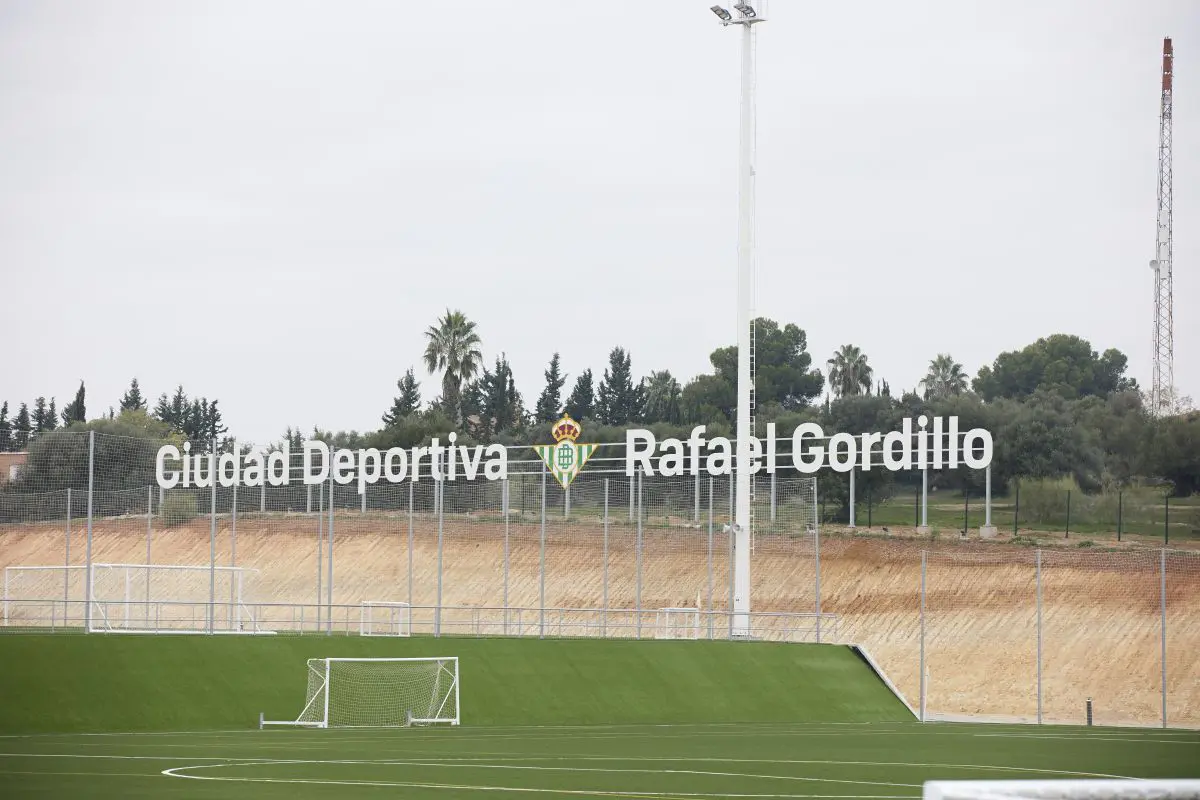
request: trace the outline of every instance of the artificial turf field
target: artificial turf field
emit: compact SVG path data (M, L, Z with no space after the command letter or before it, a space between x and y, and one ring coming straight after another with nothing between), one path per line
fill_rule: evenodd
M917 798L929 779L1036 779L1082 777L1195 777L1200 763L1200 732L1044 728L902 723L793 723L649 726L507 727L389 730L279 730L98 736L50 735L0 739L0 797L87 798L475 798L549 795L636 798Z
M921 724L852 650L841 646L724 642L323 637L145 637L57 635L0 635L0 798L478 798L519 795L666 798L920 797L924 780L1200 776L1200 731ZM293 718L304 701L305 657L458 655L463 724L452 729L257 729L259 711L274 719Z

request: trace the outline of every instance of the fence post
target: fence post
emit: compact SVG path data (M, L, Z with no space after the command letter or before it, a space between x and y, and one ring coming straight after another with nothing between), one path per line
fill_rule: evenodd
M434 627L434 637L440 637L443 596L444 527L444 488L440 454L436 460L434 487L434 499L437 516L438 535L437 556L437 582Z
M608 567L609 560L608 556L609 518L609 478L604 478L603 525L602 606L604 610L602 614L602 637L607 638L607 623L609 604Z
M409 624L411 632L412 618L413 590L413 561L414 539L414 513L413 509L414 495L414 482L410 479L409 483L408 522L408 585L407 589L409 609Z
M1042 724L1043 693L1042 682L1042 623L1043 619L1042 610L1042 552L1040 548L1036 552L1036 612L1037 648L1036 665L1037 687L1037 724Z
M991 465L989 464L985 469L985 521L984 526L991 534L992 522L992 496Z
M510 535L509 506L509 480L506 476L502 482L502 511L504 519L503 573L502 605L503 609L503 626L504 634L508 635L509 581Z
M1069 539L1071 500L1071 490L1067 489L1066 517L1066 529L1064 538Z
M849 473L849 522L848 527L853 530L856 526L856 487L855 470L852 468Z
M235 481L232 488L231 527L231 566L236 566L236 544L238 505L238 485ZM234 454L237 453L235 444Z
M259 503L260 507L260 514L266 514L266 489L268 482L264 474L260 491L260 499ZM161 506L161 496L160 498L160 508Z
M713 526L714 522L713 511L713 478L709 476L708 511L707 552L707 607L708 617L707 621L708 639L713 639Z
M312 513L312 484L308 484L306 488L306 513Z
M569 519L571 508L571 486L569 483L564 489L564 511L563 515L564 519Z
M92 595L93 595L92 578L93 510L94 475L95 431L90 429L89 435L87 517L86 555L85 566L85 626L90 633L91 625Z
M728 540L728 584L727 607L727 638L732 640L734 627L733 601L735 594L735 583L734 512L735 474L731 469L729 484L729 522L727 526Z
M210 587L209 610L209 634L213 634L215 630L215 573L217 516L217 506L216 502L217 492L216 467L217 460L216 451L216 441L214 437L210 440L209 463L210 493Z
M545 631L545 563L547 478L547 469L543 464L541 488L541 514L540 537L539 586L539 637L544 639Z
M147 486L147 493L148 504L147 509L146 546L146 566L152 565L152 512L153 490L153 486ZM146 601L145 610L147 627L149 627L149 619L151 604L151 580L149 570L146 570L145 580L146 584Z
M316 607L315 632L319 633L321 629L322 606L323 562L324 534L324 484L318 484L318 509L317 513L318 523L316 592Z
M775 523L777 514L777 494L776 473L772 472L770 475L770 492L769 496L770 502L769 518L771 523Z
M814 556L816 631L816 642L821 643L821 615L822 611L821 598L821 572L819 520L815 520L814 525ZM813 499L814 511L816 503L817 484L814 476L813 483Z
M330 501L328 505L327 545L328 549L327 569L328 575L326 588L328 608L326 616L326 630L328 635L332 633L334 569L335 497L335 485L333 476L334 472L331 468L329 480L329 493Z
M871 489L870 482L866 488L866 498L868 509L868 529L872 529L872 512Z
M1169 544L1169 493L1164 495L1164 544Z
M698 523L700 520L700 494L701 488L700 471L697 464L692 466L695 468L694 493L694 522ZM697 462L699 457L697 455Z
M1119 490L1118 497L1117 541L1120 542L1122 537L1123 517L1123 490Z
M1015 492L1014 514L1013 523L1013 533L1014 537L1018 535L1019 505L1020 493L1020 480L1014 480Z
M924 532L927 532L929 527L928 522L928 468L923 468L922 473L921 512L921 527Z
M637 489L637 529L636 552L636 595L635 599L636 629L636 638L641 639L642 615L642 603L641 599L642 583L643 537L643 498L642 491L643 483L643 471L638 469L636 477Z
M969 486L964 483L963 493L964 495L964 522L963 535L966 536L969 530Z
M635 479L632 475L629 479L629 521L633 523L635 511Z
M1166 561L1167 551L1165 547L1161 551L1160 578L1160 594L1161 604L1160 608L1161 630L1160 642L1161 646L1161 674L1162 696L1162 727L1167 728L1167 650L1166 627Z
M72 508L71 505L71 489L68 487L66 491L66 524L65 537L64 584L64 628L69 624L69 583L70 551L71 525Z
M921 556L920 610L920 628L919 661L920 679L919 697L920 721L924 722L926 718L926 690L925 643L926 633L925 611L926 599L926 570L927 552L922 549Z

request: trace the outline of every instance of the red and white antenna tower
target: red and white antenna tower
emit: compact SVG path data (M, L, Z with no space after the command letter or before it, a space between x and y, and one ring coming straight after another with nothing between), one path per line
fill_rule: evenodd
M1150 263L1154 276L1154 315L1152 385L1151 390L1151 413L1160 416L1172 413L1175 409L1175 390L1173 372L1173 319L1172 204L1172 89L1173 55L1172 39L1165 37L1163 47L1159 142L1158 155L1158 196L1155 258Z

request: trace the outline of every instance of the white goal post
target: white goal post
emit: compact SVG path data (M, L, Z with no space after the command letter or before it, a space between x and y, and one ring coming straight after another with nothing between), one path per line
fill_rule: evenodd
M360 608L360 636L392 636L407 637L411 635L411 607L407 602L391 601L362 601Z
M459 662L457 657L422 657L418 658L313 658L307 660L307 689L304 707L296 720L268 720L260 713L259 728L272 725L322 728L341 727L407 727L415 725L447 724L457 726L460 722Z
M698 607L665 607L656 610L655 638L662 639L698 639L700 635L700 611Z
M217 634L274 634L259 627L252 597L253 585L259 571L253 568L207 565L92 563L90 577L86 628L92 633Z
M927 781L923 788L923 800L1182 800L1200 797L1200 780L1154 779L1150 780L1132 779L1060 779L1056 780L965 780Z

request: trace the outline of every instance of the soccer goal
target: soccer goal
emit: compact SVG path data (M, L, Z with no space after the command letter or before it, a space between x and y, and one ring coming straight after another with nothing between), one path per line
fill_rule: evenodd
M252 589L258 570L243 567L163 564L155 565L136 564L94 563L91 568L87 626L89 631L98 633L247 634L274 634L260 627L252 603Z
M411 633L411 609L409 604L405 602L375 601L362 601L360 609L360 636L391 636L408 637Z
M307 661L308 683L305 704L299 716L292 721L269 721L260 714L259 727L274 725L323 728L338 727L403 727L437 724L459 725L460 719L459 696L459 665L457 656L434 658L314 658Z
M923 788L923 800L1182 800L1200 797L1200 780L1166 779L1145 780L1123 779L1061 779L1057 780L967 780L927 781Z
M662 639L697 639L700 635L700 611L698 607L666 607L656 610L655 638Z

